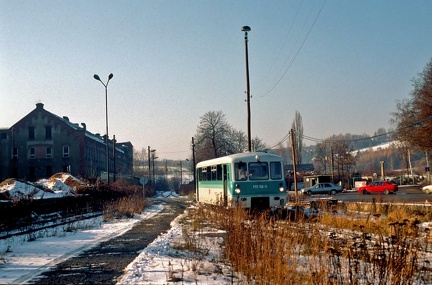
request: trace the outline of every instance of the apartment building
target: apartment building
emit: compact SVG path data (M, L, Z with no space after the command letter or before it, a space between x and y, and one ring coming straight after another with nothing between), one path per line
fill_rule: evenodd
M88 131L85 123L72 123L68 117L60 117L44 109L44 104L37 103L36 108L8 129L0 129L0 181L9 178L14 178L32 181L42 178L47 178L58 172L67 172L74 176L89 179L97 179L106 169L106 146L105 137ZM133 169L133 145L129 142L118 142L108 139L110 177L126 175L132 175Z

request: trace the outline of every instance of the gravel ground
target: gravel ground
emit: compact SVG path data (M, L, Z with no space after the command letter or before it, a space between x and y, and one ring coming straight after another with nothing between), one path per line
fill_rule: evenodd
M175 199L155 200L153 204L163 203L164 207L162 211L150 220L145 220L137 224L130 230L122 235L101 243L88 250L57 265L50 271L45 272L31 280L29 284L115 284L117 279L124 273L123 270L139 255L139 251L143 249L156 238L159 234L167 231L170 227L170 222L184 211L189 205L191 200L177 198Z

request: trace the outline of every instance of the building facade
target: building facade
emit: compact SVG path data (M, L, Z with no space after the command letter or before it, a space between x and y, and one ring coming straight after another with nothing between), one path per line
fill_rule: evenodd
M47 178L58 172L67 172L74 176L89 179L96 179L101 176L101 173L106 171L106 146L105 137L98 134L93 134L87 131L85 122L80 124L70 122L68 118L58 116L44 109L44 104L38 102L35 109L8 129L0 129L0 181L9 178L14 178L32 181L42 178ZM108 139L110 178L116 175L131 175L133 170L133 145L129 142L120 143Z

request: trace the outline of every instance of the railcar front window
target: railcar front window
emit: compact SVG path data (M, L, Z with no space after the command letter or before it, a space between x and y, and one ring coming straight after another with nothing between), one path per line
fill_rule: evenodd
M282 179L282 170L281 163L279 162L270 162L271 179L275 180L279 180Z
M247 168L247 164L243 162L238 162L240 163L235 163L235 180L240 181L242 181L247 180L248 172Z
M268 166L267 162L253 162L249 163L249 179L252 180L268 180L269 178Z

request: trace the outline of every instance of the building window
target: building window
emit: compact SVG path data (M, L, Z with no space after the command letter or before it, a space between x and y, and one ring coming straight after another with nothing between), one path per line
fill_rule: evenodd
M0 135L0 139L7 139L7 133L1 133Z
M36 168L34 166L30 166L29 169L29 180L34 180L36 176Z
M70 165L64 165L63 168L63 172L68 173L70 173Z
M63 157L69 157L70 155L69 151L69 147L68 145L64 145L63 148Z
M30 147L29 151L30 153L30 159L35 159L35 148L34 147Z
M52 147L48 146L50 147L46 147L46 158L52 158Z
M28 139L30 140L34 140L35 138L35 128L33 127L28 127Z
M45 138L48 139L52 139L52 127L50 126L46 126L45 129Z
M49 177L53 175L52 167L51 165L47 165L46 168L46 177Z
M12 150L12 158L16 158L17 160L18 156L18 148L16 147L15 146Z

